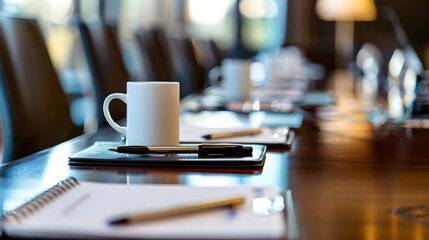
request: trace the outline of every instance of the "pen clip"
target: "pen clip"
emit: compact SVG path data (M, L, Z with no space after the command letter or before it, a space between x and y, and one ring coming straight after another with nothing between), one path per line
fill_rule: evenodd
M208 144L206 145L201 145L200 144L198 153L203 156L214 155L235 155L233 156L240 155L251 155L254 149L250 146L234 145L222 145L214 144L212 145Z

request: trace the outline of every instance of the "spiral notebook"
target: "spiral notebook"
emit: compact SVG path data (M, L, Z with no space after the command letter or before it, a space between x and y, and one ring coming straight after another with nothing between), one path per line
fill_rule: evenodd
M35 238L75 238L168 239L199 239L204 238L215 239L276 239L285 236L286 230L286 225L283 200L275 187L254 188L250 187L194 187L178 185L157 184L139 185L130 185L107 183L79 182L73 179L63 181L15 210L6 213L2 220L2 226L5 234L10 237ZM167 208L182 204L199 202L221 197L241 195L245 197L245 201L239 209L219 208L156 220L117 226L108 224L111 219L127 213L142 212L152 209Z

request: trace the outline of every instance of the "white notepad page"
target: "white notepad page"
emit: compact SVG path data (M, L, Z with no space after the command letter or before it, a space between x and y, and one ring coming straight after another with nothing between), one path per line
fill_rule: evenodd
M228 137L213 139L205 139L201 137L208 134L223 133L250 130L256 129L254 128L246 127L230 128L206 128L190 126L182 124L180 126L180 142L185 143L199 143L203 142L216 143L222 142L237 143L259 144L274 145L288 145L288 138L291 130L287 127L277 127L273 128L267 127L261 127L261 133L244 135L238 136Z
M48 204L28 217L19 221L11 218L3 223L4 230L9 236L26 237L58 237L63 238L96 237L137 238L173 238L190 239L213 238L268 239L278 238L285 235L286 223L283 211L275 212L267 216L262 216L253 214L255 199L262 202L272 199L278 194L277 189L273 187L261 188L239 187L194 187L175 185L131 185L104 183L81 182L80 184ZM187 203L194 203L222 197L236 196L237 195L246 196L246 201L240 209L235 211L226 208L209 210L155 221L122 226L112 226L108 224L109 220L128 213L136 213L157 208L165 208Z

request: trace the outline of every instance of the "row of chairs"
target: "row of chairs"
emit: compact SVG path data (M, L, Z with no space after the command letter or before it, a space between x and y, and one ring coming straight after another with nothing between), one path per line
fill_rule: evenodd
M165 80L173 80L181 83L181 98L193 93L202 91L208 85L208 81L207 77L209 70L215 66L220 65L222 59L222 55L217 45L211 40L191 40L183 31L171 32L168 35L162 28L154 27L140 32L136 34L137 42L141 51L141 55L146 59L146 69L150 70L150 79L155 79L160 81Z
M3 138L3 162L7 162L27 155L71 138L80 134L81 130L73 124L70 117L68 100L63 90L50 58L43 36L36 21L2 17L0 23L0 87L1 91L0 102L0 110Z
M0 115L3 143L2 163L17 159L75 137L83 133L82 128L75 126L71 120L68 101L52 63L41 30L36 20L0 17ZM197 62L194 43L188 38L169 38L161 29L155 28L136 35L142 55L148 59L146 69L150 69L151 75L147 77L152 80L179 81L181 85L181 97L203 89L205 85L205 75L208 70ZM110 27L100 22L89 25L79 22L78 26L85 55L95 92L96 114L98 118L98 128L106 124L102 112L102 103L107 95L113 92L126 92L126 82L131 80L121 55L121 50L113 31ZM125 105L113 102L110 107L113 119L117 120L125 117ZM183 62L183 56L189 54L194 56Z

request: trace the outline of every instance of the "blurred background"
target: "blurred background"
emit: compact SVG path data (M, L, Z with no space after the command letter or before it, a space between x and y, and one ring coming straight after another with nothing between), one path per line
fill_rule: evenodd
M94 122L96 117L94 103L91 98L92 84L91 77L85 57L78 26L79 21L89 24L100 21L111 27L120 45L123 60L132 80L154 80L154 74L148 63L147 56L142 55L135 34L144 33L153 29L160 29L167 39L185 37L191 39L194 47L199 46L194 53L198 61L199 67L205 70L219 64L223 57L233 57L246 58L255 55L258 51L278 48L284 45L287 33L288 2L284 0L245 0L241 1L227 0L112 0L1 0L1 8L4 15L15 17L37 19L42 29L49 53L61 81L63 89L71 98L71 114L74 124L85 127L85 131L92 131L96 129ZM209 57L204 55L207 41L213 45L214 49Z
M82 24L87 25L90 31L93 24L100 23L109 27L118 43L120 56L126 69L125 80L172 80L182 82L182 97L200 91L216 81L216 76L210 76L210 70L226 58L248 58L258 61L264 58L264 54L271 56L277 54L286 58L285 65L305 66L304 73L287 76L291 78L307 78L313 80L312 89L324 89L329 78L339 69L345 70L352 79L352 90L356 95L371 98L383 97L395 102L393 93L389 99L389 92L399 91L401 104L415 112L424 113L426 104L425 80L429 62L429 32L427 28L429 17L425 10L429 8L429 2L424 0L405 1L395 0L161 0L1 0L0 5L3 15L10 17L37 19L51 59L64 91L67 95L73 124L87 132L96 131L101 124L97 108L97 87L92 79L94 75L92 63L88 60L85 40L87 36ZM391 118L401 118L406 110L402 107L387 111ZM252 75L256 80L264 77L263 73L257 71ZM93 37L95 46L103 44ZM419 104L414 104L416 99L420 100Z

